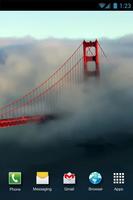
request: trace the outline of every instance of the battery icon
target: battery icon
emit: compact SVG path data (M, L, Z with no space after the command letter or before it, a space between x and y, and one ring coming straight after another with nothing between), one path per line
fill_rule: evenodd
M113 3L113 9L117 9L118 7L118 3Z

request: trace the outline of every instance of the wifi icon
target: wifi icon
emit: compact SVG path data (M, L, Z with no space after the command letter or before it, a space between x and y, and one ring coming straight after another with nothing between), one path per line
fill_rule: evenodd
M111 3L100 3L98 4L101 9L110 9L111 7Z
M100 3L98 4L100 8L104 8L106 4L107 3Z

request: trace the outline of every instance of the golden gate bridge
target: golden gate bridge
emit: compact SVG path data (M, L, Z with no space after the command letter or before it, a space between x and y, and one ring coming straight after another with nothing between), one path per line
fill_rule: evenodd
M106 56L101 46L97 40L88 42L84 40L78 47L70 57L47 79L35 88L29 92L17 99L8 104L7 104L0 108L0 128L6 128L6 127L22 125L30 123L38 123L47 121L54 118L54 115L52 113L52 105L48 106L50 103L50 98L53 98L54 95L59 96L60 92L71 85L77 84L86 77L94 76L98 78L100 74L99 61L99 46L102 51L104 56ZM95 66L93 70L90 69L90 62L94 62ZM50 107L51 110L49 111L48 107Z

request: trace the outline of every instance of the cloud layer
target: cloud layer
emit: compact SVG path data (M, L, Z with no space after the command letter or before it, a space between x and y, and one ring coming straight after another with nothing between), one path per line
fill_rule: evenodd
M77 147L88 142L95 140L102 143L112 142L113 144L117 143L120 138L129 136L132 137L133 127L132 122L133 104L133 94L132 90L133 82L133 70L132 66L133 60L133 35L123 37L113 40L105 39L101 39L100 43L108 56L108 60L103 57L100 52L100 62L101 74L100 79L90 78L76 87L72 88L70 91L66 91L66 94L61 98L59 106L59 119L40 125L32 125L8 128L10 129L0 129L0 137L1 143L10 144L14 143L21 146L22 150L26 148L35 148L39 150L43 148L47 150L51 148L55 153L57 155L61 148L63 149L59 157L67 156L71 150L77 154L81 151ZM61 64L67 59L79 44L81 40L67 40L51 39L36 41L38 40L22 43L20 38L20 44L17 44L1 47L0 56L1 60L0 65L0 97L0 104L7 102L11 99L18 97L34 87L44 80ZM69 149L67 152L65 148L69 143ZM50 162L50 156L46 157ZM54 157L55 161L58 156Z

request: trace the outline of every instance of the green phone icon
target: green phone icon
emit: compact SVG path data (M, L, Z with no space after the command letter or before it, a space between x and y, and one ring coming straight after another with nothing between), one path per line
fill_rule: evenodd
M21 185L21 172L9 172L8 177L8 181L9 185Z

